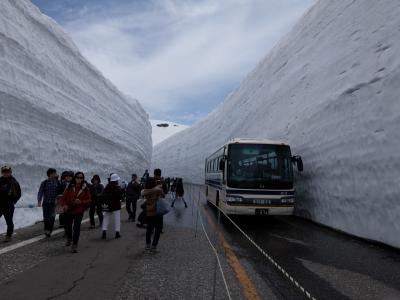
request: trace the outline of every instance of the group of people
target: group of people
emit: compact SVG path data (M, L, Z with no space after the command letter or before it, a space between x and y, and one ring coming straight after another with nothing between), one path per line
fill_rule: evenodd
M58 213L60 226L65 229L66 246L70 246L73 253L77 253L82 221L85 211L89 209L90 229L95 228L95 214L97 214L100 226L102 230L101 238L106 240L109 223L114 219L115 239L121 238L121 202L126 201L126 207L129 221L136 222L136 209L139 198L144 197L144 202L141 206L141 225L146 224L146 243L145 252L158 253L157 247L159 239L163 229L163 215L169 210L160 210L165 197L170 192L169 184L162 178L160 169L154 169L154 177L150 176L147 170L139 182L137 174L133 174L130 182L125 187L121 187L121 178L115 173L109 174L107 186L103 186L99 175L94 175L89 184L85 179L85 174L81 172L64 171L61 175L60 181L56 169L50 167L47 171L47 178L40 185L37 198L38 206L43 209L44 234L49 238L53 231L56 217ZM12 175L12 168L4 165L1 169L0 186L0 217L4 215L7 225L6 242L10 241L14 230L13 217L15 205L21 196L21 189L19 183ZM173 184L176 197L173 197L172 208L177 198L182 198L187 208L187 205L183 198L184 194L182 180L176 179Z

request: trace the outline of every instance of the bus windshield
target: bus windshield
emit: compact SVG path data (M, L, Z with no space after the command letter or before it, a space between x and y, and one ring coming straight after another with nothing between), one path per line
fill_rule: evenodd
M228 187L234 188L253 189L293 189L293 171L292 167L290 147L286 145L250 144L230 144L228 152L228 160L227 181Z

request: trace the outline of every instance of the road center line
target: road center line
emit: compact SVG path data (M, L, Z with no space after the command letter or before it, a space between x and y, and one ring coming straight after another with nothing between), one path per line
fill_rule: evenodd
M243 289L245 298L255 300L261 300L261 298L258 294L244 267L241 264L234 251L221 232L217 231L217 227L214 221L206 210L202 206L201 208L205 214L202 215L206 216L208 222L214 231L218 232L218 236L223 248L228 262L232 268L234 272L235 276L241 285Z

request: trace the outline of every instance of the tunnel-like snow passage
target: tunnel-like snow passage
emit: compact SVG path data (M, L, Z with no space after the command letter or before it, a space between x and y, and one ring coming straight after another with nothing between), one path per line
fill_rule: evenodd
M54 21L44 15L28 0L0 1L0 164L10 164L23 189L24 197L20 204L36 203L35 194L47 168L54 167L61 171L66 169L81 170L90 175L98 172L104 179L108 172L118 172L124 179L133 172L141 173L150 163L152 150L151 135L151 127L147 114L136 100L127 98L82 56L71 40Z
M289 35L284 38L225 101L207 117L193 126L156 146L153 155L153 165L162 168L168 176L183 176L186 181L203 182L204 159L228 139L234 137L268 138L287 141L292 147L293 153L303 155L305 172L297 175L297 214L355 235L400 247L400 85L400 8L398 0L376 1L339 1L321 0L305 14Z

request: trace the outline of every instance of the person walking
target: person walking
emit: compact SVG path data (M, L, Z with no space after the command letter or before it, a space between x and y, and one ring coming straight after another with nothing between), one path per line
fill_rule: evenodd
M147 169L146 169L142 177L141 178L141 185L144 187L146 181L149 177L149 173Z
M61 179L59 188L58 195L56 202L56 209L61 206L60 204L60 200L62 196L66 189L73 179L74 175L74 172L70 171L63 171L61 175ZM63 211L59 212L59 228L64 228L65 224L65 217Z
M0 186L0 218L4 216L7 225L7 229L6 236L4 242L9 242L11 241L14 228L13 218L15 206L16 202L21 198L21 190L20 186L18 182L12 175L12 171L11 167L7 166L3 166L1 169Z
M176 182L177 184L176 178L172 178L171 189L170 187L171 194L171 198L174 199L176 198Z
M100 179L99 175L94 175L91 181L90 189L91 197L92 202L91 200L89 211L90 225L90 229L94 229L95 227L95 213L97 213L99 219L99 223L101 227L102 226L103 220L103 215L102 208L100 200L100 197L104 189L104 187L101 183L101 179Z
M44 232L46 237L50 237L53 231L55 220L56 213L55 212L56 204L60 189L60 182L58 181L58 177L56 169L50 167L47 171L47 179L41 182L37 197L38 207L42 207L43 214L44 228Z
M158 186L156 181L154 177L149 177L145 184L145 189L142 190L142 194L145 199L145 209L147 222L146 233L146 246L145 251L152 253L158 253L157 247L162 229L163 225L163 219L161 215L157 215L157 202L161 197L163 193L162 189ZM153 240L151 240L153 233L154 230L154 235Z
M175 189L175 197L172 202L171 207L174 207L175 201L181 198L184 203L186 209L188 207L186 202L184 198L184 190L182 178L178 178L177 181Z
M119 183L120 177L116 174L112 174L110 178L110 182L105 188L101 197L104 216L102 227L102 239L106 239L107 235L108 226L112 217L114 217L115 229L115 238L117 239L121 237L120 232L120 223L121 207L121 203L123 195L122 191L118 183Z
M129 215L129 220L133 222L137 221L136 220L136 212L137 202L140 197L141 189L142 189L136 174L132 174L132 179L130 183L128 185L126 192L126 208Z
M74 178L65 191L60 201L62 206L65 213L65 227L67 238L66 246L72 245L71 251L74 253L78 253L78 245L80 234L83 215L86 209L90 206L91 198L90 192L89 188L85 182L84 172L77 172L74 176Z

